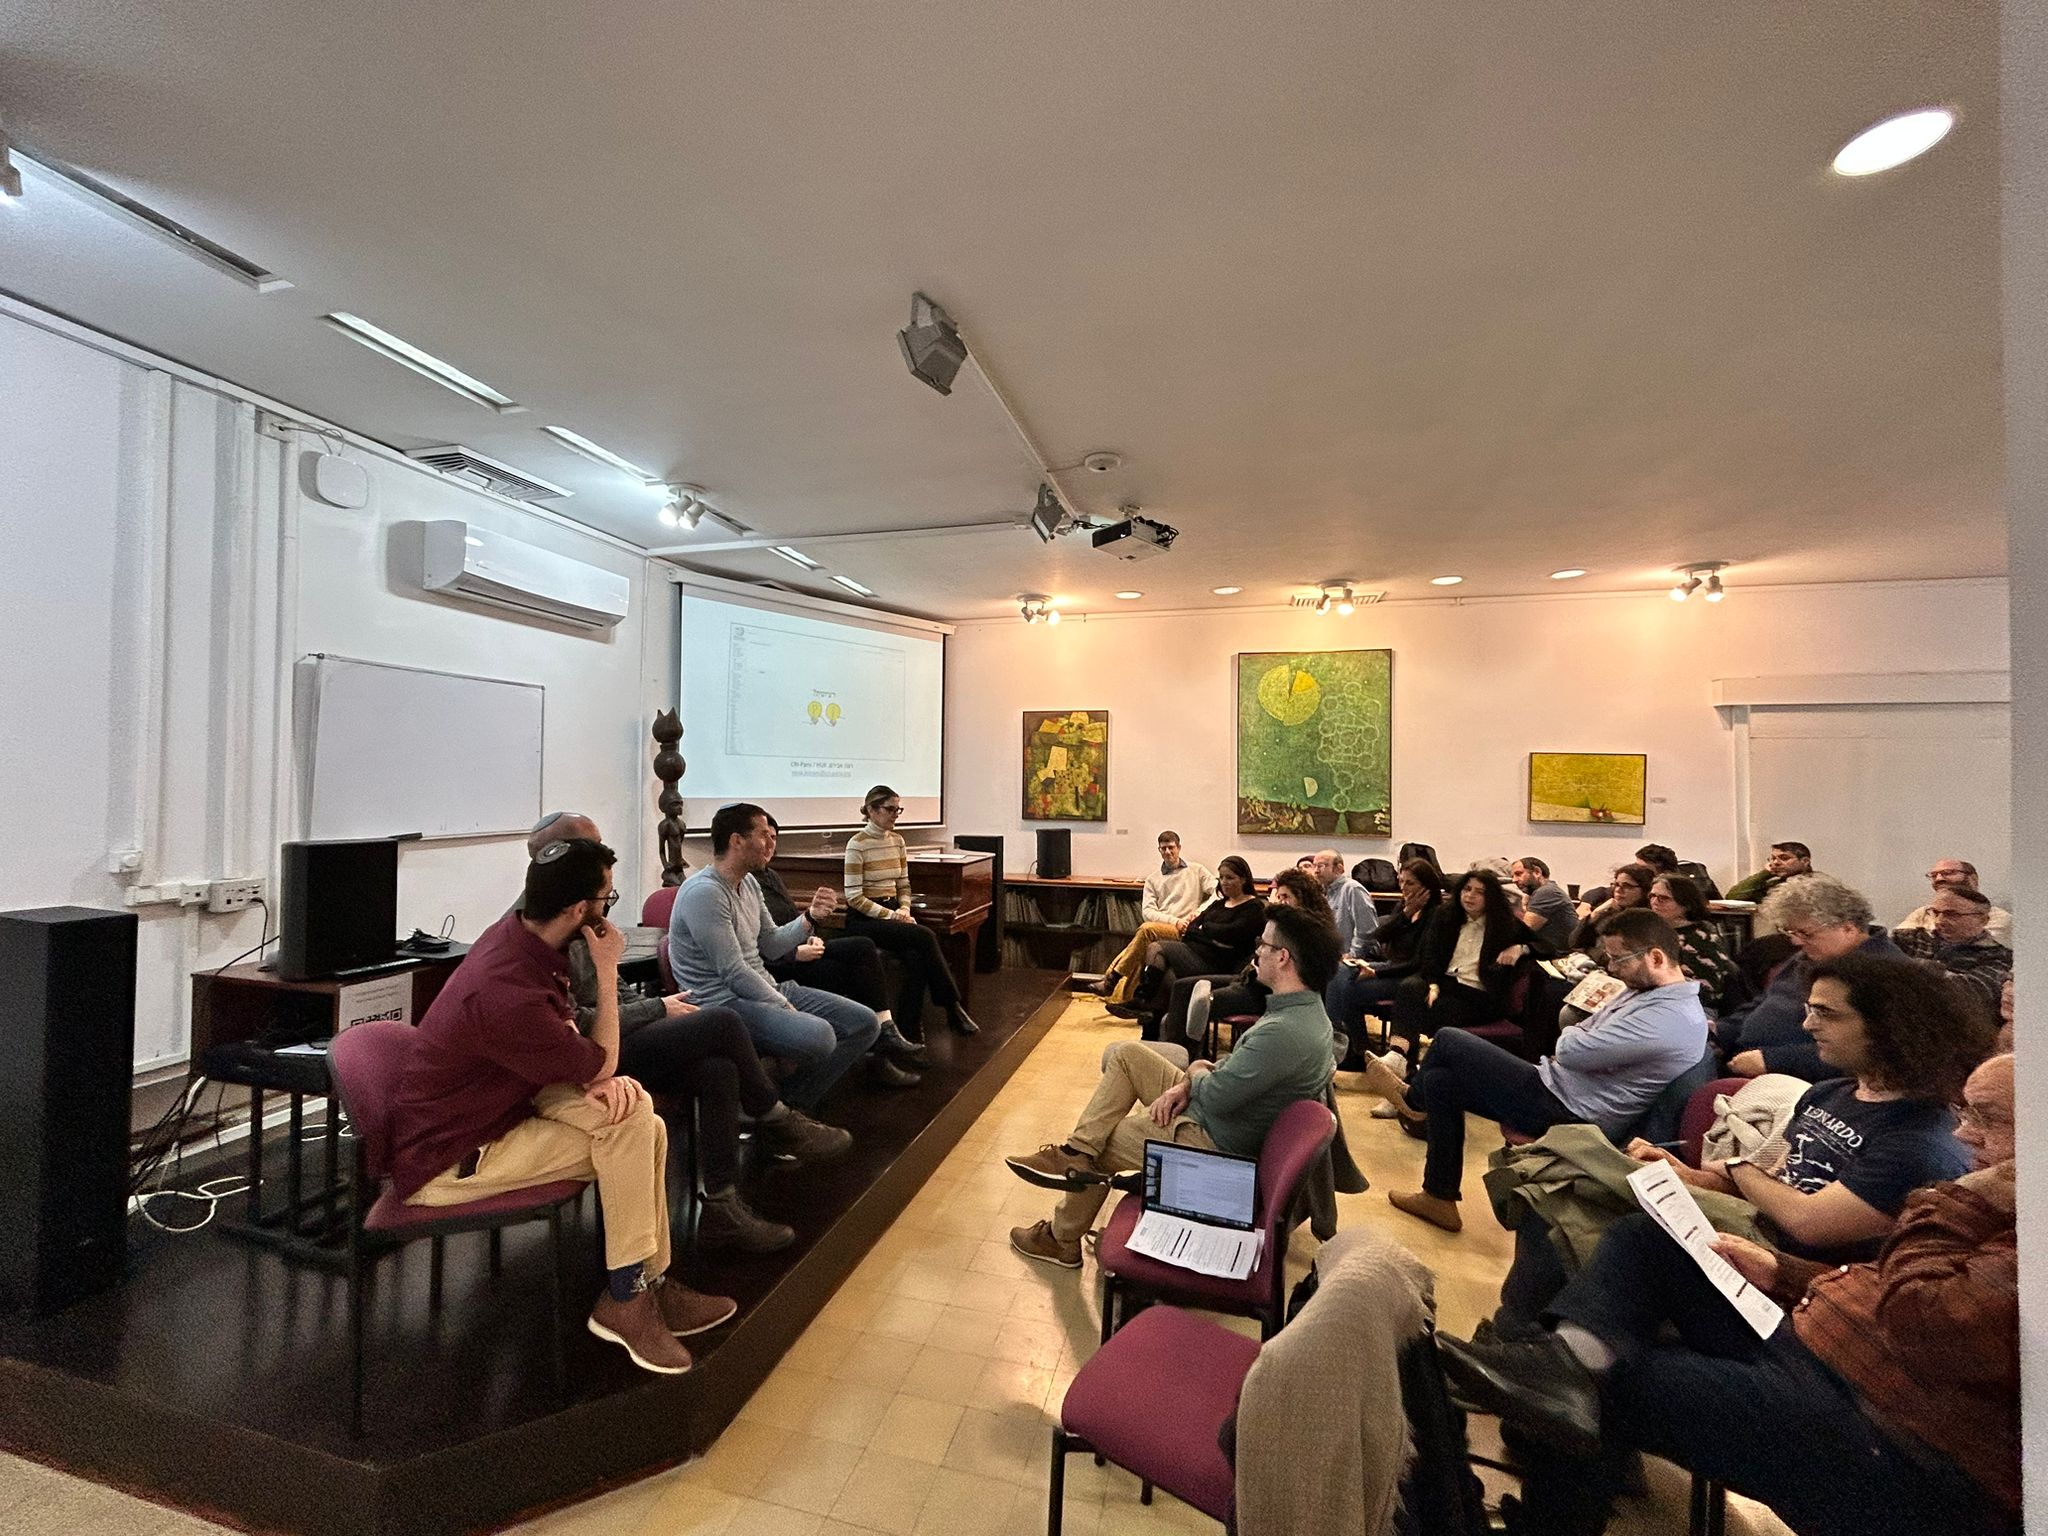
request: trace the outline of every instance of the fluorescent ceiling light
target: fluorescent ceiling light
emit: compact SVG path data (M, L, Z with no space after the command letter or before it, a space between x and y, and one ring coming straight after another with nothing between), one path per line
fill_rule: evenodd
M1211 590L1214 595L1223 596L1236 595L1243 590L1241 586L1231 585L1213 587Z
M368 349L423 376L469 400L501 414L521 413L526 409L502 393L456 367L360 317L346 312L335 312L322 317L326 324Z
M1566 568L1549 573L1552 580L1565 580L1579 578L1587 574L1587 570L1580 568Z
M621 471L646 484L659 484L657 478L644 469L570 429L556 425L547 425L543 430L583 456Z
M1112 596L1121 600L1134 600L1142 598L1144 594L1140 591L1127 590L1115 592Z
M1926 152L1943 139L1954 126L1955 114L1946 108L1923 108L1900 114L1880 122L1853 137L1835 156L1831 168L1838 174L1851 177L1869 175L1899 166Z
M876 596L874 592L859 582L843 575L833 575L830 579L835 584L862 597L871 597Z
M771 546L772 552L789 562L807 570L820 570L820 563L791 546Z
M1439 586L1452 586L1463 583L1464 578L1460 575L1441 575L1431 579L1431 584Z
M4 134L0 132L0 204L7 204L20 200L23 194L21 175L11 158L8 141Z

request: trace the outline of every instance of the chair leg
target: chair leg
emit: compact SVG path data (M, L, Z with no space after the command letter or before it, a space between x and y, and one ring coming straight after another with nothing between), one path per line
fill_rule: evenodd
M351 1253L350 1258L348 1303L349 1307L351 1348L351 1393L350 1432L352 1437L359 1439L363 1433L363 1406L365 1387L365 1341L363 1260L360 1253Z
M1117 1298L1115 1277L1109 1270L1103 1270L1101 1278L1101 1330L1100 1343L1107 1345L1115 1329L1114 1317Z
M431 1309L438 1309L442 1301L444 1273L444 1238L437 1235L430 1240L430 1254L429 1296Z
M1061 1536L1063 1517L1064 1478L1066 1457L1069 1452L1069 1438L1061 1426L1055 1425L1051 1432L1051 1463L1047 1524L1048 1536Z
M548 1285L551 1351L558 1396L563 1406L567 1406L569 1392L564 1340L563 1285L564 1246L560 1207L549 1210L548 1219L551 1239L551 1262L549 1266Z
M502 1229L493 1228L488 1232L489 1262L490 1272L494 1277L502 1273Z
M1724 1536L1726 1513L1725 1487L1695 1472L1692 1476L1688 1526L1689 1536Z
M1141 1479L1141 1503L1148 1506L1153 1503L1153 1484L1148 1480Z

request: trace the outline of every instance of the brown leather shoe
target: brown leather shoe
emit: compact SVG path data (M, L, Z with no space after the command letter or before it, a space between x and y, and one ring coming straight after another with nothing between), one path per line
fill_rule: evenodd
M1106 1181L1106 1176L1099 1171L1088 1156L1068 1151L1061 1144L1045 1144L1031 1154L1006 1157L1006 1165L1020 1177L1041 1187L1063 1191Z
M672 1278L665 1277L649 1289L655 1300L660 1320L670 1334L676 1337L684 1337L710 1330L730 1320L739 1309L735 1300L699 1293Z
M1462 1219L1457 1202L1440 1198L1421 1191L1410 1194L1390 1192L1388 1198L1392 1205L1405 1213L1427 1222L1447 1232L1456 1233L1462 1231Z
M691 1356L666 1327L656 1299L656 1290L652 1288L638 1292L629 1302L616 1301L608 1291L599 1298L586 1324L592 1335L623 1346L636 1366L658 1374L681 1374L691 1369Z
M1012 1248L1025 1257L1069 1269L1081 1269L1081 1244L1077 1241L1063 1243L1055 1236L1050 1222L1043 1220L1032 1225L1011 1229L1010 1240Z

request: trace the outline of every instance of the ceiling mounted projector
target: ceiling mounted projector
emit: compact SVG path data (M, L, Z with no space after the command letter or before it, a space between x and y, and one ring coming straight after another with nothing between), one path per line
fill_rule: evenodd
M1177 529L1153 519L1130 514L1120 522L1094 530L1091 536L1093 546L1121 560L1130 561L1150 558L1167 552L1178 537Z
M919 291L913 295L913 309L910 324L898 333L899 344L911 374L941 394L950 396L952 382L969 354L955 324L941 307Z

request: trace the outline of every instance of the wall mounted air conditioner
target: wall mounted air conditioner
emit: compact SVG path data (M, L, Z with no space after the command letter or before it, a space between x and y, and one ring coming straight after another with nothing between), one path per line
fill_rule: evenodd
M458 519L420 522L421 586L425 590L508 609L580 629L611 628L628 616L630 579Z

